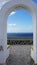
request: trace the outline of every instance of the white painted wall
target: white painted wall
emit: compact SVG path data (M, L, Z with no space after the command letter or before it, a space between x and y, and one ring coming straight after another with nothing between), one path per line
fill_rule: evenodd
M37 5L33 2L31 1L33 0L12 0L10 1L4 5L0 11L0 45L2 45L4 49L4 51L1 51L0 54L0 63L4 63L9 54L6 54L10 52L7 51L7 18L8 16L13 10L23 8L27 10L32 14L33 20L33 32L34 34L33 39L34 41L33 46L34 50L35 51L31 50L31 56L34 60L36 64L37 62L37 51L36 53L37 49ZM2 42L1 43L1 41L2 41Z

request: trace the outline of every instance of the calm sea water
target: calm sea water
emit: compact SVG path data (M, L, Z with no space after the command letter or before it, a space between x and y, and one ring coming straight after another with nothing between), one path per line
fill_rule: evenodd
M7 33L7 36L10 37L33 37L33 33Z

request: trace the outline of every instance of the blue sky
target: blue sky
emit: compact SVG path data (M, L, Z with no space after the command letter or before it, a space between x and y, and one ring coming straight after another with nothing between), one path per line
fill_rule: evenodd
M32 24L33 26L32 21L32 15L27 11L23 9L18 10L14 11L11 13L10 14L7 21L7 32L10 33L20 33L21 32L26 33L30 32L30 34L33 30L33 28Z

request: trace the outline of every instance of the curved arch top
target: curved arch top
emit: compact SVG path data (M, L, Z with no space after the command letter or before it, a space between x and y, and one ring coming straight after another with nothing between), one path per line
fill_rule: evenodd
M35 17L35 12L37 12L36 9L37 11L36 5L30 0L12 0L10 1L3 5L3 6L0 11L0 20L4 21L5 17L6 19L7 17L13 10L17 9L21 9L22 8L28 10L32 15L33 16L34 15ZM4 15L2 15L2 14L3 14ZM1 18L2 17L2 20Z
M12 0L8 2L3 5L3 7L2 7L0 12L2 12L3 9L4 12L12 8L13 6L13 9L18 8L17 6L21 6L22 8L22 5L25 9L29 10L28 9L32 12L33 12L37 9L36 5L37 7L36 3L35 5L32 0Z

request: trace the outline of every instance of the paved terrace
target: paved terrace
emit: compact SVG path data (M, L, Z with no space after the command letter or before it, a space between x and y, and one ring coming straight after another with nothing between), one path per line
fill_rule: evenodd
M6 61L6 65L34 65L33 61L32 61L30 56L31 52L31 46L29 45L12 45L10 50L10 54Z

